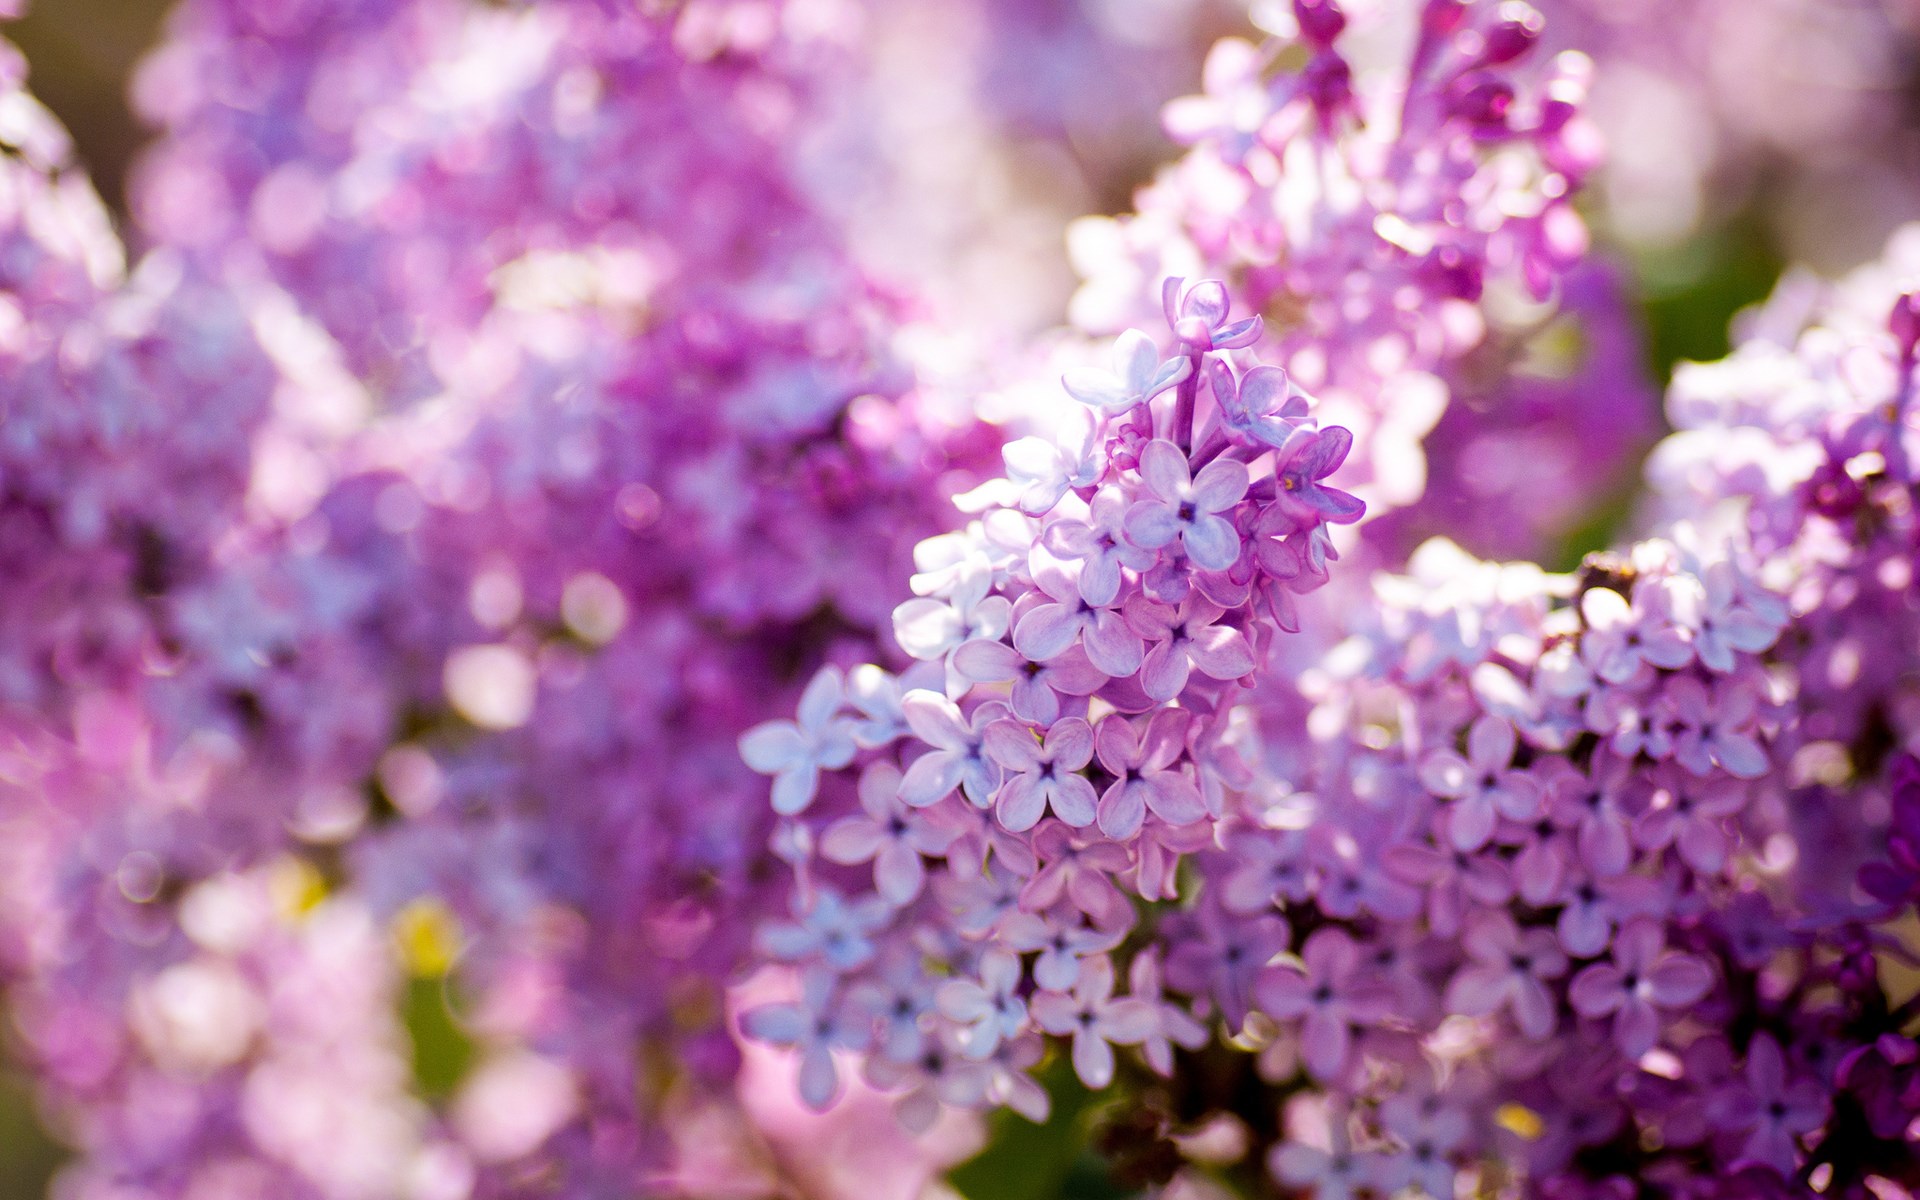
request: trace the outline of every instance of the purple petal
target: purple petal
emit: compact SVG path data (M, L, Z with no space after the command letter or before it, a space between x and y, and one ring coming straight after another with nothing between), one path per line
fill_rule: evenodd
M1222 512L1234 506L1245 496L1250 482L1246 467L1236 459L1220 458L1210 463L1202 469L1194 483L1191 499L1201 511L1211 513Z
M1139 455L1139 474L1149 489L1163 501L1176 501L1185 497L1191 481L1190 469L1186 456L1171 441L1156 439L1147 443Z
M1232 524L1221 517L1207 513L1200 513L1184 529L1182 539L1189 558L1198 566L1206 570L1222 571L1232 566L1240 554L1240 539Z
M1147 651L1139 677L1141 686L1149 698L1158 701L1167 701L1178 695L1186 686L1191 667L1185 650L1173 650L1168 643L1158 643Z
M1204 629L1188 644L1187 653L1193 666L1209 677L1219 680L1239 679L1252 672L1256 665L1252 649L1240 631L1228 626L1213 625Z
M1094 823L1096 816L1096 797L1092 784L1081 776L1070 776L1056 781L1050 786L1052 811L1063 821L1078 829Z
M1158 549L1174 541L1182 532L1183 526L1172 509L1167 504L1153 500L1141 500L1129 508L1123 526L1125 536L1135 545L1147 550Z
M1111 784L1099 801L1097 819L1101 833L1120 842L1129 839L1137 833L1144 822L1146 807L1144 795L1145 790L1140 784L1122 781Z
M1032 662L1046 662L1065 652L1080 632L1084 621L1080 614L1065 604L1040 604L1023 615L1015 629L1013 641L1017 652Z
M1034 776L1020 773L1003 783L996 799L996 816L1004 828L1013 833L1023 832L1035 826L1045 811L1047 798L1045 790Z

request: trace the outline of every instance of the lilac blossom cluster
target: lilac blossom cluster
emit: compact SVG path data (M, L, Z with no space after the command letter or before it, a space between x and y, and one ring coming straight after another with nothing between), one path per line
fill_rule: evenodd
M919 382L899 330L916 303L871 281L800 147L843 80L857 19L833 0L612 4L594 0L184 0L136 92L160 132L129 197L144 244L134 265L14 54L0 51L0 962L14 1052L72 1157L55 1185L62 1200L487 1200L518 1196L917 1194L954 1147L864 1124L885 1103L917 1134L1003 1106L1042 1120L1067 1073L1111 1099L1098 1121L1115 1169L1175 1197L1228 1181L1250 1193L1887 1198L1920 1190L1920 1001L1903 991L1920 888L1920 642L1911 394L1920 346L1920 233L1838 286L1790 277L1725 362L1682 369L1649 471L1649 537L1567 574L1480 560L1429 530L1523 554L1582 514L1642 433L1634 338L1571 201L1596 161L1580 54L1530 66L1542 18L1520 0L1293 0L1263 13L1272 42L1225 41L1167 125L1190 148L1122 219L1080 226L1080 330L1117 336L1104 363L1067 370L1057 426L1001 445L971 405ZM813 1124L759 1084L770 1059L792 1066ZM826 1163L851 1130L869 1139L855 1180ZM1370 507L1405 517L1340 561Z
M1237 303L1265 316L1270 337L1262 352L1321 400L1327 414L1356 432L1350 484L1380 516L1432 494L1475 493L1455 478L1432 479L1421 447L1469 365L1484 380L1500 380L1546 326L1559 279L1585 255L1588 235L1571 199L1599 159L1598 138L1581 112L1591 64L1576 52L1533 63L1544 20L1526 3L1434 0L1417 5L1300 0L1263 45L1235 38L1218 43L1207 60L1204 94L1176 101L1166 109L1166 128L1190 150L1137 196L1132 216L1084 220L1072 230L1074 261L1087 280L1073 300L1072 319L1090 332L1109 333L1135 320L1141 286L1165 274L1202 274L1224 279ZM1478 505L1498 508L1517 529L1539 520L1520 499L1481 485ZM1627 432L1615 452L1627 449L1640 418L1631 405L1614 405ZM1482 395L1471 410L1509 420L1506 406ZM1531 423L1550 437L1554 420Z
M841 1052L857 1051L870 1081L895 1090L908 1122L987 1103L1045 1114L1031 1070L1051 1061L1050 1034L1085 1086L1114 1094L1117 1158L1157 1185L1247 1171L1315 1195L1491 1192L1551 1196L1887 1196L1920 1185L1920 1067L1902 975L1920 964L1904 926L1920 896L1920 735L1914 731L1913 424L1908 409L1920 336L1911 233L1878 265L1837 287L1791 277L1726 362L1682 369L1667 402L1676 429L1649 462L1658 535L1559 576L1429 542L1361 599L1311 611L1307 655L1279 653L1297 615L1273 604L1231 623L1256 651L1224 705L1196 656L1184 692L1156 682L1155 635L1106 584L1152 592L1165 573L1157 505L1206 491L1205 471L1164 476L1136 435L1105 443L1143 490L1096 508L1105 478L1077 471L1101 436L1016 444L974 530L922 548L915 590L951 588L970 559L990 584L897 611L902 643L926 665L886 683L887 711L819 677L797 722L760 726L741 747L774 781L783 853L796 864L795 918L762 931L762 957L792 967L798 1001L747 1010L745 1033L798 1051L801 1093L813 1104L832 1101ZM1112 381L1066 380L1076 396L1151 395L1182 373L1141 335L1127 335ZM1181 550L1209 614L1211 533L1181 530ZM1225 425L1234 425L1232 370L1202 371ZM1045 516L1078 486L1093 490L1086 519ZM1235 431L1260 441L1257 409Z
M59 1183L72 1198L223 1195L454 1198L564 1188L579 1196L683 1188L681 1132L713 1111L738 1114L723 994L746 952L751 913L785 907L764 850L771 821L733 743L742 729L790 704L800 666L887 652L883 592L999 439L914 380L892 344L901 304L866 279L795 180L783 147L829 54L779 5L710 3L653 13L560 2L507 10L445 1L313 6L302 15L249 0L191 0L141 77L139 98L165 126L131 197L153 247L123 283L120 244L53 126L9 78L21 154L4 159L10 201L5 499L6 662L7 983L42 1102L78 1155ZM464 1046L452 1078L419 1079L395 1020L403 1004ZM747 1168L786 1170L748 1128L740 1139Z
M1130 934L1158 936L1128 899L1172 900L1182 860L1212 842L1243 767L1229 746L1245 694L1274 638L1297 628L1295 597L1328 579L1328 526L1359 520L1362 503L1325 482L1347 455L1349 431L1312 422L1308 400L1277 368L1237 361L1233 352L1259 339L1261 318L1231 319L1223 284L1169 279L1162 295L1174 352L1134 329L1114 343L1112 369L1080 368L1062 380L1085 414L1056 437L1023 437L1005 448L1006 474L959 499L978 519L916 549L915 597L893 610L895 639L918 664L897 676L873 665L815 675L794 719L763 723L741 737L742 757L773 777L772 808L787 818L779 843L797 870L792 919L760 929L761 952L800 969L798 1001L749 1009L741 1019L748 1035L800 1050L800 1091L812 1105L827 1106L838 1088L834 1051L865 1050L868 1077L903 1093L902 1117L924 1127L944 1104L968 1109L1003 1101L1038 1116L1047 1096L1021 1069L1038 1060L1040 1033L1071 1036L1076 1070L1094 1088L1114 1079L1113 1044L1141 1044L1167 1070L1171 1039L1190 1043L1202 1028L1159 998L1161 965L1152 952L1133 955L1127 996L1115 997L1117 950Z

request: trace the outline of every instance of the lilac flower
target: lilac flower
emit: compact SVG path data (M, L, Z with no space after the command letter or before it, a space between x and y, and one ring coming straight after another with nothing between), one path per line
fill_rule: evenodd
M1548 810L1555 823L1574 828L1581 862L1598 878L1608 878L1624 872L1630 863L1632 848L1624 805L1631 767L1626 760L1597 752L1586 772L1568 771L1557 773L1550 778Z
M1072 992L1042 990L1034 996L1031 1007L1035 1021L1048 1032L1072 1038L1072 1062L1081 1081L1091 1088L1102 1088L1112 1081L1116 1063L1111 1044L1136 1044L1145 1040L1157 1026L1153 1010L1140 1000L1111 998L1115 980L1111 960L1103 954L1084 959Z
M1421 780L1435 794L1455 801L1449 812L1449 835L1455 848L1468 852L1486 844L1493 832L1498 816L1521 822L1534 818L1540 802L1537 784L1526 773L1510 769L1518 740L1510 723L1487 714L1477 719L1468 732L1468 756L1464 759L1450 750L1434 751L1421 764Z
M1042 989L1061 991L1072 990L1080 979L1085 959L1089 956L1101 956L1119 944L1125 932L1123 927L1104 929L1083 923L1073 924L1050 922L1032 914L1014 913L1003 924L1003 940L1009 948L1024 952L1039 951L1032 968L1034 982Z
M935 1006L932 981L927 977L922 962L911 954L891 954L883 958L876 972L851 984L846 991L846 1004L868 1017L880 1053L893 1061L905 1061L920 1057L926 1049L926 1018Z
M1199 352L1240 348L1258 340L1263 329L1262 318L1255 316L1229 324L1230 302L1225 285L1216 280L1204 280L1183 289L1184 279L1170 278L1162 285L1161 300L1167 324L1189 349Z
M1209 359L1206 376L1215 403L1219 407L1221 426L1228 435L1244 443L1259 443L1275 449L1284 449L1299 433L1309 411L1304 394L1293 384L1283 369L1271 366L1257 366L1236 382L1230 367L1221 359Z
M974 640L963 645L955 655L955 668L964 679L977 683L1012 682L1010 700L1014 714L1021 719L1049 725L1058 720L1062 710L1061 696L1076 698L1091 695L1107 682L1108 677L1092 664L1083 648L1073 647L1045 663L1035 663L1000 641Z
M1185 380L1195 368L1191 358L1179 357L1162 361L1157 347L1149 335L1130 328L1120 335L1112 349L1112 371L1082 368L1069 371L1062 379L1062 386L1074 398L1108 415L1121 415Z
M1010 442L1002 449L1009 492L1018 510L1031 516L1049 512L1070 490L1098 485L1101 470L1095 436L1097 426L1085 420L1069 420L1059 437L1026 436Z
M1240 630L1215 623L1225 614L1221 607L1202 597L1192 596L1175 608L1136 597L1126 605L1125 616L1130 628L1149 643L1140 673L1141 687L1152 700L1170 700L1184 691L1193 669L1214 680L1237 679L1253 671L1256 665L1251 648Z
M863 897L849 903L833 890L816 889L812 906L796 913L795 923L763 925L757 939L759 947L773 958L796 962L816 955L835 970L846 971L865 963L874 953L872 934L884 927L889 918L888 904L877 896Z
M1526 1037L1538 1040L1551 1036L1557 1024L1556 1001L1547 984L1565 974L1568 962L1551 931L1534 928L1521 932L1504 912L1485 913L1469 923L1462 943L1473 962L1457 971L1447 987L1446 1002L1449 1010L1473 1016L1488 1016L1504 1008L1510 1009L1516 1025Z
M1096 812L1093 784L1077 773L1091 761L1094 745L1091 728L1081 718L1067 718L1052 725L1037 744L1030 728L1014 720L999 721L985 731L985 752L1007 773L995 797L995 815L1003 827L1015 833L1031 829L1049 809L1069 826L1082 827L1093 823Z
M1143 651L1140 639L1133 634L1120 614L1109 608L1096 607L1082 597L1074 582L1058 571L1035 571L1034 582L1053 602L1037 604L1024 612L1014 629L1013 643L1016 650L1031 662L1046 662L1059 657L1078 640L1092 665L1109 677L1126 677L1140 668Z
M1287 947L1288 933L1284 920L1270 913L1247 920L1233 920L1213 905L1203 904L1182 928L1186 936L1171 939L1166 968L1168 982L1182 991L1211 997L1230 1026L1236 1029L1242 1027L1252 1006L1255 980L1262 977L1270 961Z
M1149 947L1135 955L1129 969L1129 986L1132 999L1148 1008L1154 1019L1153 1028L1141 1042L1143 1056L1151 1068L1164 1077L1171 1077L1174 1071L1172 1048L1175 1044L1189 1050L1196 1050L1207 1044L1208 1032L1184 1007L1163 997L1160 957L1157 947Z
M901 603L893 612L893 637L907 653L918 660L947 662L949 696L957 694L953 673L953 654L960 646L973 639L998 640L1010 628L1011 606L1004 597L986 595L987 578L977 575L946 599L921 597Z
M1562 945L1568 954L1575 957L1590 957L1600 954L1613 936L1613 931L1633 918L1656 910L1653 885L1644 877L1629 875L1600 880L1583 875L1572 882L1566 890L1564 906L1556 922L1556 929Z
M1057 821L1047 821L1035 830L1031 840L1040 864L1021 890L1021 905L1028 911L1040 912L1054 909L1063 899L1102 927L1122 923L1128 904L1112 880L1129 865L1129 856L1124 847L1091 836Z
M839 1086L833 1051L861 1049L866 1045L867 1024L852 1017L836 991L836 980L830 971L815 969L802 976L802 995L797 1003L769 1005L747 1010L740 1016L741 1029L750 1036L777 1045L796 1049L799 1053L799 1089L803 1100L819 1111L831 1105Z
M1392 1190L1414 1185L1432 1196L1443 1196L1452 1190L1456 1171L1450 1156L1470 1141L1471 1131L1467 1114L1445 1094L1428 1091L1418 1094L1401 1093L1388 1097L1380 1106L1381 1127L1403 1146L1381 1170L1381 1185Z
M1717 766L1739 779L1755 779L1767 769L1766 755L1751 730L1759 702L1746 681L1725 681L1712 688L1698 679L1682 676L1670 680L1656 703L1654 723L1669 734L1674 759L1696 776L1706 776Z
M1632 603L1609 588L1593 588L1583 595L1580 608L1588 630L1581 643L1584 659L1602 679L1615 684L1636 680L1647 666L1675 669L1687 664L1693 652L1683 627L1673 612L1672 593L1655 585L1636 588Z
M1097 818L1102 833L1123 841L1137 834L1148 811L1170 824L1184 825L1204 818L1208 812L1195 786L1172 765L1184 754L1188 718L1177 710L1164 710L1154 715L1142 738L1128 719L1117 714L1105 717L1095 731L1095 747L1101 766L1115 778L1100 799Z
M1006 716L1005 708L997 704L985 703L976 708L969 721L948 698L922 689L908 693L902 702L902 712L911 731L932 749L909 764L900 784L900 798L914 808L924 808L937 802L958 787L973 806L985 808L998 787L999 771L985 752L985 730Z
M1101 609L1112 604L1120 592L1123 567L1139 571L1152 565L1156 556L1128 542L1123 532L1127 502L1121 489L1111 486L1101 488L1089 503L1088 518L1083 522L1068 518L1053 520L1047 527L1043 542L1051 553L1061 559L1082 561L1076 581L1082 600Z
M1217 459L1203 467L1196 478L1190 475L1186 456L1174 443L1158 438L1144 446L1138 459L1141 478L1154 498L1136 501L1126 512L1124 527L1127 538L1144 549L1157 549L1178 541L1195 564L1207 570L1225 570L1239 557L1240 538L1231 521L1220 514L1232 510L1246 493L1249 482L1246 466L1234 459Z
M1724 560L1709 564L1700 576L1702 589L1688 617L1693 652L1707 669L1722 674L1733 672L1738 654L1756 654L1772 647L1787 619L1785 608L1776 598L1756 589L1740 578L1734 565Z
M1365 515L1366 504L1348 493L1326 486L1321 482L1341 466L1351 449L1353 435L1343 427L1333 426L1319 430L1303 430L1296 433L1280 453L1275 465L1275 474L1280 490L1276 499L1280 510L1304 526L1320 521L1350 525Z
M1594 963L1575 975L1569 987L1569 999L1579 1014L1594 1019L1612 1017L1613 1038L1623 1054L1635 1059L1656 1045L1660 1036L1660 1009L1681 1009L1701 999L1713 985L1713 974L1701 960L1664 948L1664 936L1659 922L1642 916L1626 923L1614 939L1611 963Z
M1868 862L1859 869L1858 878L1863 892L1884 903L1903 906L1920 896L1920 762L1903 753L1893 763L1890 782L1892 821L1887 839L1886 858Z
M1827 1119L1830 1107L1827 1091L1811 1078L1792 1079L1785 1056L1772 1036L1761 1032L1749 1045L1743 1081L1729 1086L1711 1100L1714 1120L1721 1128L1746 1135L1741 1155L1790 1176L1801 1164L1800 1138L1817 1130Z
M1730 840L1725 821L1746 808L1750 787L1737 779L1716 778L1705 782L1675 771L1658 776L1659 785L1633 824L1634 843L1644 850L1660 850L1673 845L1687 864L1701 874L1717 874L1725 866Z
M1228 850L1235 869L1222 883L1222 904L1231 912L1243 915L1259 914L1286 900L1304 902L1312 896L1312 879L1302 837L1299 833L1274 833L1262 831L1236 831L1229 839Z
M1026 1026L1027 1006L1018 993L1022 978L1021 963L1014 955L996 947L986 950L979 961L977 979L953 979L941 985L938 995L939 1010L967 1026L965 1051L970 1058L986 1058L993 1054L1003 1040L1015 1038Z
M966 1056L952 1040L956 1035L945 1027L922 1054L904 1062L881 1055L867 1059L865 1072L867 1079L878 1087L899 1092L893 1108L902 1126L910 1133L925 1133L938 1118L942 1105L966 1111L980 1107L992 1086L994 1073L990 1066Z
M1328 1141L1325 1148L1290 1140L1277 1143L1269 1154L1268 1169L1280 1182L1299 1188L1308 1188L1322 1200L1350 1200L1372 1192L1378 1185L1384 1164L1377 1153L1353 1148L1343 1120L1335 1119L1328 1122Z
M1318 930L1308 938L1301 955L1303 969L1281 964L1262 973L1254 988L1259 1009L1280 1020L1302 1019L1301 1038L1306 1064L1315 1077L1326 1082L1337 1078L1349 1062L1354 1027L1377 1024L1391 1013L1391 997L1366 969L1356 944L1345 931L1332 927Z
M838 670L827 666L814 676L802 695L795 721L773 720L757 725L740 735L739 748L742 759L755 771L774 775L773 808L788 817L803 811L811 804L816 793L819 772L847 766L857 751L850 728L840 714L845 680Z
M1503 905L1515 895L1515 878L1525 878L1524 869L1531 847L1523 848L1511 868L1499 860L1482 854L1412 842L1397 844L1387 849L1383 860L1386 871L1396 879L1426 887L1426 917L1435 932L1447 937L1458 933L1465 915L1476 908Z
M941 856L957 835L956 830L942 828L912 817L911 810L901 802L901 772L883 761L870 766L863 772L857 792L864 815L843 818L828 827L820 841L821 855L844 866L872 861L875 888L881 897L897 907L909 903L919 894L925 878L921 854Z

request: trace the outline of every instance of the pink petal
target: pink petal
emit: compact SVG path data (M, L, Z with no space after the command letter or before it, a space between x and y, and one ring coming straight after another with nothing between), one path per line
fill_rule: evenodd
M877 822L865 817L848 817L836 822L827 829L820 842L821 854L831 861L845 865L861 863L871 859L880 851L884 838L884 830Z
M1040 604L1027 612L1016 625L1013 641L1015 649L1031 662L1045 662L1065 652L1079 634L1084 622L1078 613L1064 604Z
M1093 825L1096 815L1096 797L1092 784L1083 777L1071 776L1063 779L1056 779L1050 789L1052 810L1062 821L1077 828Z
M1186 457L1172 442L1162 439L1155 439L1143 447L1139 455L1139 473L1149 489L1163 500L1174 501L1181 499L1187 491L1191 480L1190 469Z
M1239 461L1227 458L1219 458L1205 466L1194 481L1191 498L1201 512L1220 513L1232 507L1242 499L1248 490L1250 480L1246 467Z
M1191 642L1187 651L1194 667L1210 677L1219 680L1238 679L1252 672L1256 665L1251 648L1242 634L1232 627L1213 625L1201 630Z
M874 877L876 889L881 897L896 907L909 903L920 893L924 879L924 866L919 853L902 841L893 841L880 850L874 861Z
M1034 776L1020 773L1004 783L996 799L996 815L1002 826L1010 832L1019 833L1031 828L1038 823L1046 808L1047 798L1045 791Z
M1137 783L1117 782L1109 787L1100 800L1098 808L1098 824L1102 833L1111 838L1124 841L1134 836L1144 823L1146 808L1144 796L1145 789Z
M1146 652L1139 678L1142 689L1151 700L1167 701L1178 695L1186 685L1191 669L1185 650L1174 651L1168 643L1158 643Z

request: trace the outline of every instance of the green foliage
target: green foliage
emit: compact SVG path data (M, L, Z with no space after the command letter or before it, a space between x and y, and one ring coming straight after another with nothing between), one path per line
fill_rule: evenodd
M440 977L411 979L403 1001L402 1016L413 1046L414 1080L422 1096L434 1100L447 1097L465 1076L475 1057L474 1043L455 1021L447 994L448 981Z
M1730 350L1730 321L1740 309L1765 299L1780 276L1783 261L1754 216L1739 218L1717 232L1695 238L1688 245L1636 262L1636 273L1643 289L1642 308L1648 335L1649 365L1656 379L1664 386L1678 361L1716 361Z
M1081 1084L1064 1056L1055 1055L1038 1076L1053 1100L1049 1121L1039 1126L1007 1110L996 1111L989 1119L987 1147L974 1158L953 1169L947 1180L967 1200L1120 1200L1133 1194L1112 1181L1106 1162L1092 1147L1092 1136L1103 1101Z

